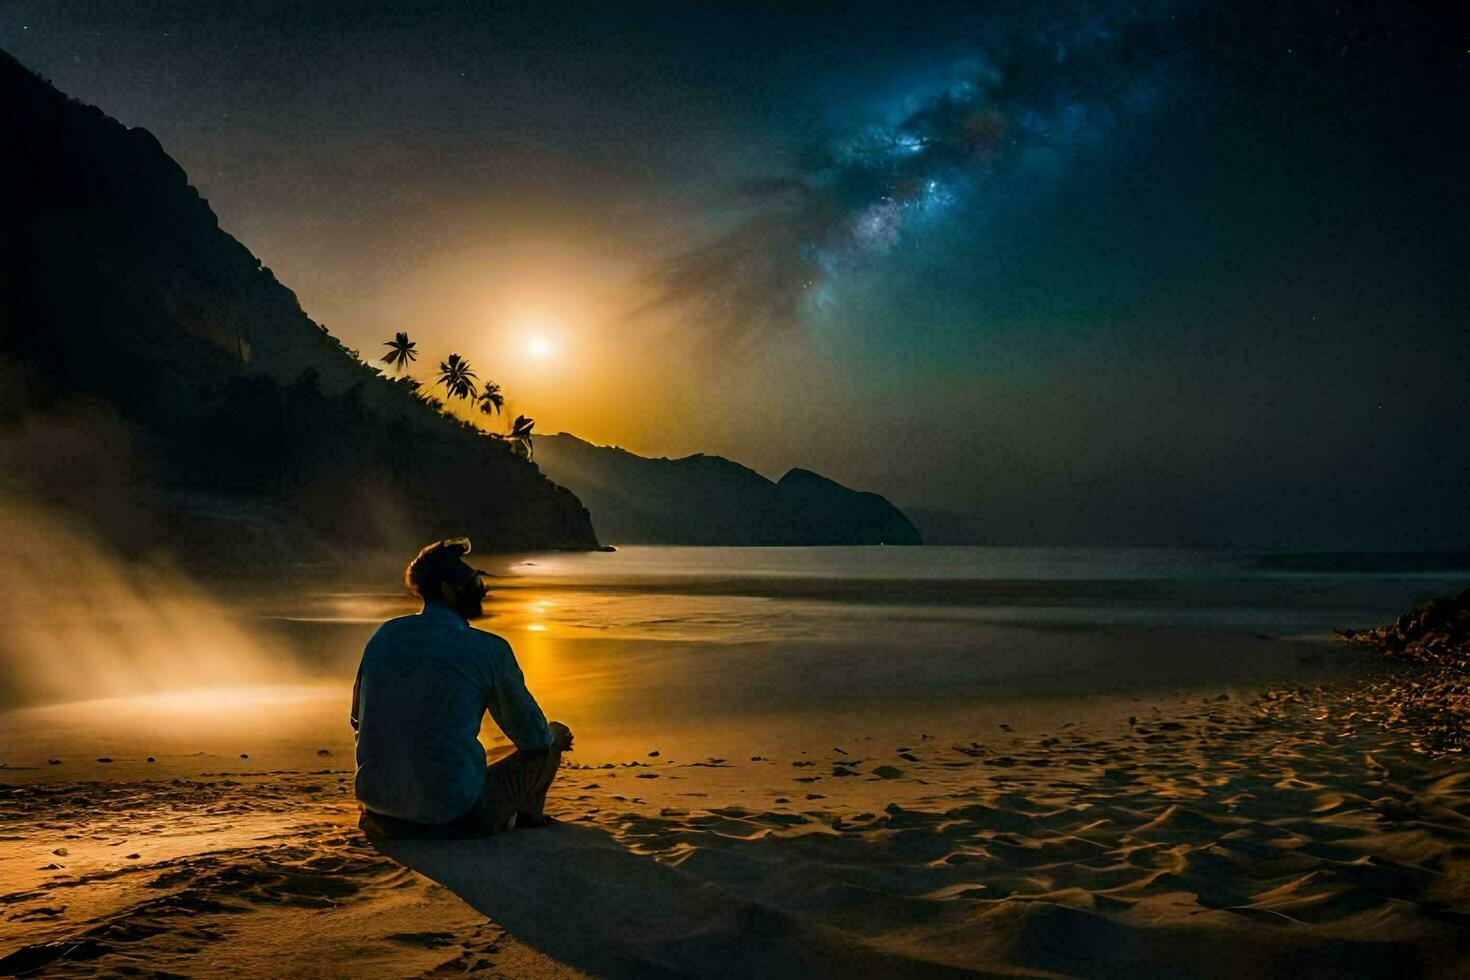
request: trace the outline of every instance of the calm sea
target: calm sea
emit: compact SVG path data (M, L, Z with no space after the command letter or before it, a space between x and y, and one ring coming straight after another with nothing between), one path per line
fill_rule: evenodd
M1418 601L1470 587L1470 553L1315 553L1175 549L991 547L726 548L628 546L611 553L534 555L511 562L505 570L509 610L533 614L539 601L547 623L576 630L661 629L713 639L721 628L741 631L795 617L811 629L861 618L869 629L882 629L882 622L937 618L1022 626L1159 626L1296 636L1384 623Z

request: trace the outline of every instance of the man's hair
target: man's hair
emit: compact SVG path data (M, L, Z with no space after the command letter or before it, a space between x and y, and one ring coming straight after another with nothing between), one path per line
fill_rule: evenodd
M442 602L441 584L447 583L457 587L464 576L463 556L470 552L471 544L467 538L455 538L435 542L423 548L408 565L405 571L405 584L411 594L423 601Z

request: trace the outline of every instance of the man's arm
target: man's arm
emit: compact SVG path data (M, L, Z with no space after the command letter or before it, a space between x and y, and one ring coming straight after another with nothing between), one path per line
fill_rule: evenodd
M509 645L497 637L492 639L497 649L490 651L492 689L487 706L496 723L518 749L525 751L545 751L554 745L553 734L541 709L525 685L524 676Z

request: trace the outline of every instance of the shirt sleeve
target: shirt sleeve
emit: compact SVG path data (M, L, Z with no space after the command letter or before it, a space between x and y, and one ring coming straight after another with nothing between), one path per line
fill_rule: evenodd
M489 651L492 688L487 706L492 718L517 748L524 751L543 751L552 747L553 738L544 714L526 686L522 672L508 644L498 641L494 650Z

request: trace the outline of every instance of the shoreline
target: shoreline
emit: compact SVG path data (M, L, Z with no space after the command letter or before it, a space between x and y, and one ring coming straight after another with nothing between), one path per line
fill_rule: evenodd
M1470 951L1470 903L1470 789L1455 756L1426 749L1411 717L1373 718L1364 713L1388 685L1422 682L1423 672L1373 660L1354 676L1324 685L1272 688L1254 699L1215 695L1142 706L1127 726L1053 716L1050 727L886 733L750 758L695 758L669 740L632 757L570 756L548 808L581 829L581 836L533 838L574 879L613 861L649 861L712 886L731 908L758 908L780 926L768 943L801 945L817 926L919 970L1104 972L1198 968L1209 976L1297 964L1362 976L1397 970L1448 976ZM356 832L349 773L335 754L323 765L138 780L34 781L16 785L0 775L0 868L7 883L0 954L31 957L59 976L141 962L155 969L198 972L199 935L212 935L210 969L244 968L257 957L261 933L309 915L316 942L280 963L279 975L361 970L367 963L401 975L480 964L500 974L555 976L581 969L618 975L610 954L683 967L713 920L692 920L674 945L635 935L607 938L597 905L568 919L567 928L604 937L598 954L560 934L536 935L539 950L484 919L448 891L378 855ZM438 865L434 853L396 855L443 877L473 905L493 901ZM654 903L669 885L660 871L634 863L628 880ZM530 882L507 917L564 900Z
M563 826L475 841L373 847L356 829L348 707L350 671L367 632L406 601L378 589L280 597L241 593L227 612L244 650L288 650L312 670L257 684L39 706L1 714L0 774L0 970L65 976L137 968L189 975L238 973L431 975L472 969L516 977L742 972L764 975L1269 974L1301 970L1348 975L1454 975L1470 957L1470 781L1447 722L1464 702L1465 676L1451 666L1383 656L1367 646L1174 626L975 622L966 609L938 618L798 600L651 596L637 601L530 585L502 593L485 625L511 639L533 692L579 735L547 802ZM312 940L283 949L273 936L306 933Z

